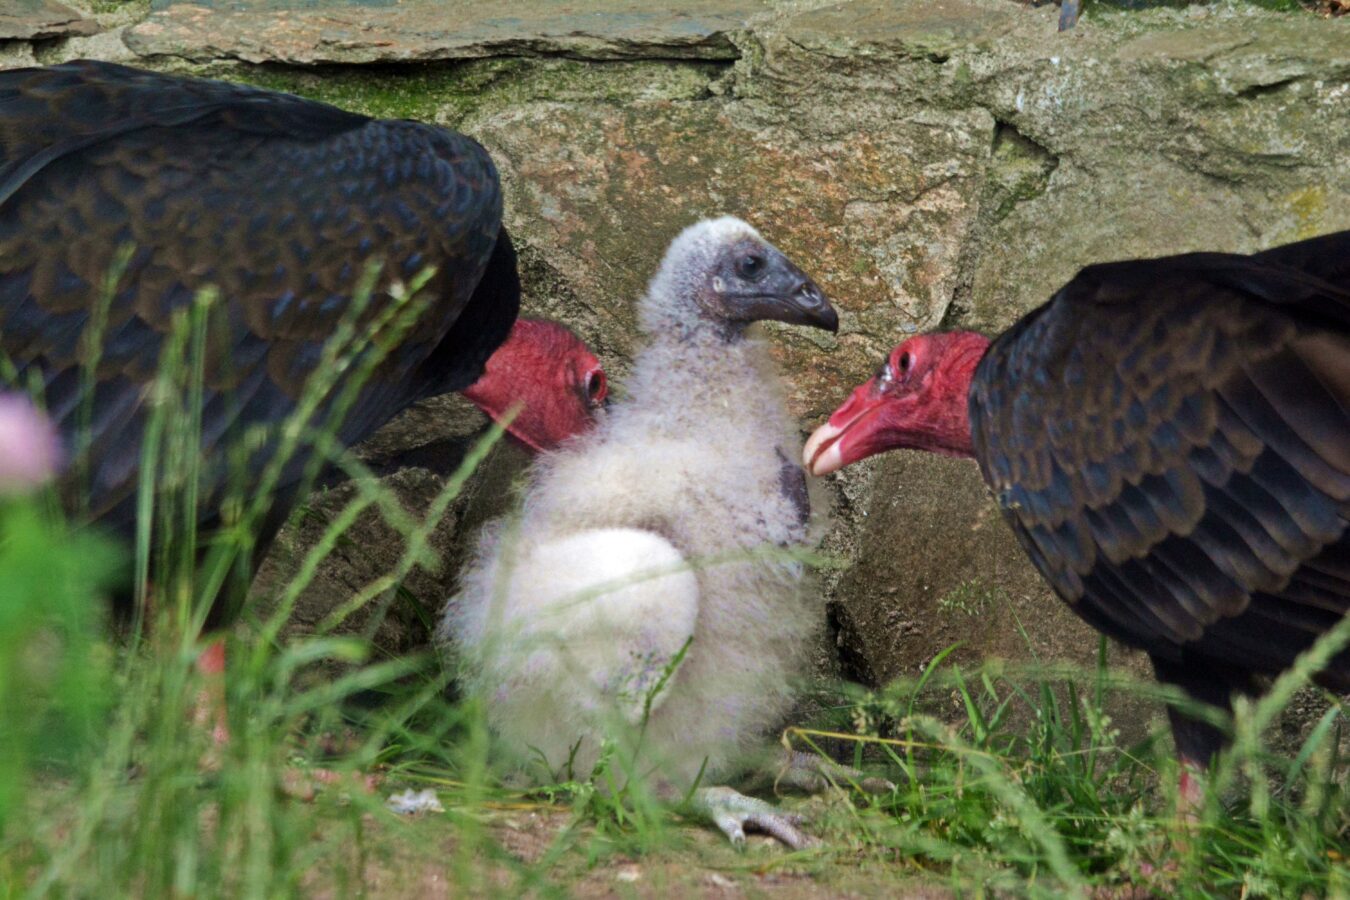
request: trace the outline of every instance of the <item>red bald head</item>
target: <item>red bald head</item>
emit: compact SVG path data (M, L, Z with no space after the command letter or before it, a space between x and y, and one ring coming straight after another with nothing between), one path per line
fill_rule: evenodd
M567 439L592 428L597 410L603 405L607 392L607 381L600 363L588 347L565 326L545 320L518 319L507 339L487 361L483 375L462 394L495 420L500 420L519 404L520 410L507 427L507 432L535 451L551 450Z
M990 341L971 331L916 336L895 347L875 377L859 387L810 438L804 450L804 464L812 474L823 475L884 450L900 448L920 449L958 457L973 456L968 409L968 395L974 372Z

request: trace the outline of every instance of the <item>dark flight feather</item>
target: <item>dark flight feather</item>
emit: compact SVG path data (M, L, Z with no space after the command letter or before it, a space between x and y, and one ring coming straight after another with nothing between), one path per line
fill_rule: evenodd
M36 375L66 442L73 447L82 403L80 370L91 360L84 336L120 248L132 247L128 265L111 300L97 359L87 466L92 517L130 534L150 384L175 316L209 285L221 297L207 349L202 438L208 458L233 433L255 425L275 425L289 415L369 263L384 267L362 324L389 308L395 283L434 267L427 305L359 392L338 433L343 443L357 442L416 399L469 386L516 319L520 291L514 251L501 222L502 204L497 172L485 149L461 134L416 122L377 120L281 93L215 81L164 75L106 63L81 61L57 66L0 72L0 350L17 366L20 386ZM215 468L205 494L221 490L222 468ZM301 474L298 462L284 474L281 493ZM266 459L277 442L273 436L255 458Z
M1040 571L1085 619L1103 632L1150 653L1160 676L1211 700L1252 687L1252 675L1277 675L1345 614L1350 601L1350 231L1247 256L1207 253L1088 266L1049 301L995 340L978 367L970 394L973 447L982 472L1003 503L1005 515ZM1216 731L1193 723L1177 729L1179 748L1186 757L1204 762L1220 743ZM1329 684L1350 682L1350 653L1342 652L1322 676Z

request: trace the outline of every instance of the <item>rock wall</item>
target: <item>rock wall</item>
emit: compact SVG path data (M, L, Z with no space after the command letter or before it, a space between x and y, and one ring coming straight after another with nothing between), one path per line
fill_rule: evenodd
M566 17L547 1L512 3L510 16L483 13L483 4L353 0L322 5L265 0L185 4L159 1L74 17L107 25L104 34L0 43L0 59L49 62L90 54L256 82L381 115L409 116L459 127L487 145L499 162L506 188L508 223L521 246L530 313L567 320L590 342L620 384L634 346L632 306L672 235L698 216L728 212L745 217L816 276L842 313L838 337L770 328L805 434L906 334L942 325L999 331L1090 262L1201 249L1247 251L1350 226L1350 20L1272 13L1237 4L1086 17L1073 32L1056 33L1056 12L1002 0L913 1L699 0L670 13L662 4L598 0L570 3ZM973 463L891 453L829 480L835 522L825 548L844 562L827 580L833 646L821 655L849 676L873 684L914 672L952 642L969 661L992 655L1092 662L1099 642L1044 587L997 516ZM437 544L453 562L467 527L497 509L525 457L503 447L486 468L491 487L459 501ZM462 440L482 425L472 414L440 416L454 399L394 424L382 439L387 447ZM363 582L379 562L337 559L306 603L331 606L334 586ZM453 588L453 566L414 585L424 608L434 608ZM442 478L424 472L392 480L418 509ZM388 642L401 647L422 639L414 617ZM1139 658L1114 648L1113 659L1143 671ZM313 503L319 515L331 514L336 497ZM371 546L394 540L372 524Z

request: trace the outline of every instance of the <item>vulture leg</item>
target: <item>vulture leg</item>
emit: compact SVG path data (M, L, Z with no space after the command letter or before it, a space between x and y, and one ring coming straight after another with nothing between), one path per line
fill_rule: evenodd
M200 764L204 770L215 771L220 767L220 750L229 743L230 737L228 722L225 685L226 652L223 635L217 635L205 642L193 664L202 682L189 707L190 724L197 729L210 732L210 748L203 754ZM155 618L155 592L152 587L144 601L143 618L146 623ZM129 592L114 603L114 613L130 612L133 604ZM148 625L145 633L153 634Z
M225 693L225 675L226 657L224 639L219 637L210 642L197 657L195 666L202 679L202 686L195 698L192 713L193 726L211 731L211 747L202 763L205 768L213 769L219 766L218 752L230 741Z
M824 792L833 784L850 783L856 784L865 792L871 794L883 794L894 790L896 785L887 779L868 775L856 768L840 764L816 754L802 751L785 751L777 784L790 786L814 794Z
M225 686L226 655L224 638L218 636L209 642L196 659L195 666L202 679L202 686L195 697L191 712L192 726L210 732L211 744L199 763L208 772L218 771L221 765L221 755L231 739L228 723ZM343 773L321 768L286 767L281 776L281 789L289 796L306 801L312 800L321 789L332 786L344 786L368 793L373 792L380 783L380 776L360 773Z
M1168 713L1180 767L1177 817L1183 821L1194 821L1204 800L1204 778L1217 754L1228 742L1228 736L1220 729L1211 724L1188 716L1176 708L1168 707ZM1185 655L1180 662L1151 655L1150 659L1159 682L1180 686L1194 699L1231 713L1232 707L1231 697L1234 692L1256 693L1250 674Z
M798 827L805 819L799 814L783 812L765 801L744 795L729 787L719 786L696 790L691 801L693 808L710 819L735 846L744 845L746 828L768 834L794 850L809 848L817 844L816 839L802 832Z

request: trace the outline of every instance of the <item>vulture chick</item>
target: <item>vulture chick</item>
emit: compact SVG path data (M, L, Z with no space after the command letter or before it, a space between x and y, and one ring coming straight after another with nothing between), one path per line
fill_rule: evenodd
M476 691L486 699L490 727L521 767L542 765L544 778L590 773L607 743L633 765L615 775L652 774L661 793L672 798L699 784L722 780L784 715L819 617L804 588L802 567L783 548L803 547L810 540L808 486L793 456L798 441L763 341L746 332L750 322L769 319L836 330L837 316L813 281L747 224L731 217L689 226L673 242L639 306L640 322L650 341L636 359L625 399L612 405L595 430L536 463L519 516L487 529L443 625L462 651ZM807 839L769 805L725 788L707 788L696 799L734 842L748 825L763 828L796 847Z
M970 331L914 337L894 349L876 377L859 388L806 443L805 462L818 475L890 448L913 448L974 459L1024 550L1057 593L1095 629L1148 653L1158 678L1207 703L1229 710L1233 693L1256 693L1260 676L1276 676L1346 615L1350 590L1350 232L1342 232L1248 256L1209 252L1088 266L1043 305L992 341ZM1169 710L1182 771L1182 803L1189 808L1200 799L1190 772L1207 767L1226 740L1219 729ZM1350 651L1333 656L1318 679L1339 690L1350 686Z

